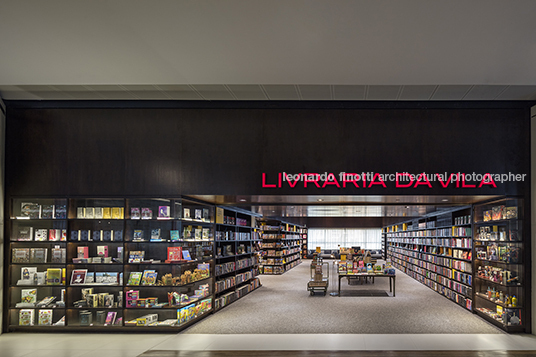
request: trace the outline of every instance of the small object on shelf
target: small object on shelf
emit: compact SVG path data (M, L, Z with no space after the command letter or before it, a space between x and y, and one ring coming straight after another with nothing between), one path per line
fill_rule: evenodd
M132 207L131 210L131 219L133 220L137 220L141 219L140 207Z
M112 217L111 208L109 207L103 207L103 219L111 219Z
M152 210L149 208L142 208L141 211L141 219L146 220L151 220L152 218Z
M158 213L158 218L161 219L169 219L170 217L170 206L159 206Z
M140 284L143 273L141 272L130 272L129 279L127 285L138 285Z
M104 218L103 207L95 207L95 217L93 218L98 219L102 219Z
M94 219L95 217L95 208L93 207L86 207L85 210L85 219Z
M19 312L19 325L22 326L33 326L35 318L34 317L35 310L33 309L21 309Z
M52 325L52 322L53 310L49 309L40 309L38 312L38 325L43 326L48 326Z
M183 213L183 218L186 219L191 219L190 210L189 208L184 208Z
M181 240L180 235L180 231L178 230L171 230L170 233L170 240L173 242L179 241Z
M62 277L62 269L60 268L49 268L47 269L46 280L46 284L49 285L61 285Z
M47 241L48 239L48 230L46 229L36 229L35 232L35 241Z
M87 269L82 269L78 270L73 270L72 272L71 283L69 284L74 285L81 285L85 283L86 281Z

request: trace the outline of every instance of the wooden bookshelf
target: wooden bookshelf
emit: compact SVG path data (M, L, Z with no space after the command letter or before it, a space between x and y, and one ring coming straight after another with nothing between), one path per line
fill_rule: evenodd
M301 263L302 241L302 235L304 231L303 227L289 223L284 222L277 220L266 220L259 223L259 234L261 241L261 266L263 274L272 275L280 275L291 269Z
M431 214L414 220L403 222L383 228L386 241L386 251L387 257L395 267L433 290L457 303L461 306L471 311L473 310L473 286L472 249L471 206L465 206L450 211Z
M260 241L255 226L256 218L261 217L251 212L232 207L216 207L215 244L215 262L216 266L215 283L215 302L214 307L216 311L241 298L262 285L259 279Z

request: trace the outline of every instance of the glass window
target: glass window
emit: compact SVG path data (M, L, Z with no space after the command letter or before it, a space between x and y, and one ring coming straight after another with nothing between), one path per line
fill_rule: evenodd
M364 249L373 250L377 250L381 249L381 229L360 229L356 228L338 229L310 228L308 231L308 249L314 249L319 246L323 250L332 250L337 249L340 247L349 247L358 246Z

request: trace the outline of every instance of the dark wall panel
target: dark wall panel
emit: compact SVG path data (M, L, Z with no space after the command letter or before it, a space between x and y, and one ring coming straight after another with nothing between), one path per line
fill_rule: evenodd
M400 108L395 109L273 108L192 108L188 109L172 108L161 109L141 108L68 108L34 108L8 107L6 147L6 190L9 195L48 195L132 196L139 195L170 196L181 194L238 194L251 195L274 194L359 194L395 194L399 195L434 194L526 194L529 189L529 117L527 109L517 106L506 108ZM497 183L497 188L484 187L479 189L441 188L438 182L432 182L434 188L397 189L394 182L386 182L387 189L380 186L341 189L331 186L321 190L310 184L308 188L299 183L296 188L261 188L262 173L267 173L269 183L277 181L278 172L327 172L370 172L387 173L404 172L450 173L461 172L527 174L525 182Z

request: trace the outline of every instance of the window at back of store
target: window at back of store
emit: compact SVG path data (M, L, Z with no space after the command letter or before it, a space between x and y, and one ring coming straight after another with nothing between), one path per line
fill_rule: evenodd
M324 250L329 250L338 249L339 247L349 247L358 246L363 249L372 250L377 250L381 249L381 229L362 229L354 228L336 229L310 228L308 231L308 249L315 249L317 246Z

